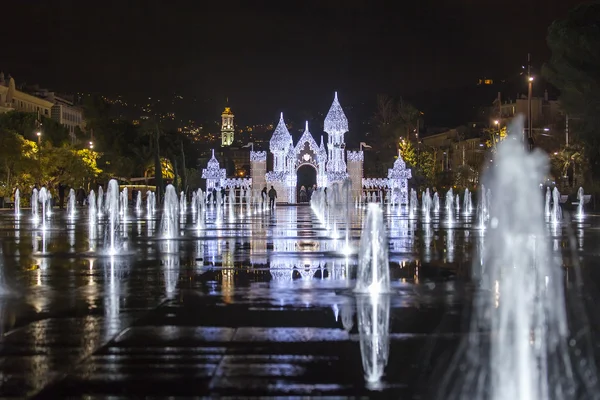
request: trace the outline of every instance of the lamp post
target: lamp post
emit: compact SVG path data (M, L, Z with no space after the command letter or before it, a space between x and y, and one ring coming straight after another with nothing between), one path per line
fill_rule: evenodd
M93 143L91 140L89 143L89 149L93 149L94 147Z
M528 118L527 116L528 124L528 130L525 145L527 149L532 150L532 90L532 85L534 78L531 74L531 55L532 54L528 53L528 65L527 69L528 83Z
M38 182L42 181L41 180L41 135L42 135L41 131L37 131L36 133L37 139L38 148L37 150L38 170Z
M528 136L527 134L528 143L526 144L530 145L530 141L532 137L532 83L534 79L534 77L533 76L529 76L528 81Z
M495 136L496 134L497 138L495 138L494 142L497 143L500 141L500 122L499 120L495 120L494 123L496 126L496 131Z

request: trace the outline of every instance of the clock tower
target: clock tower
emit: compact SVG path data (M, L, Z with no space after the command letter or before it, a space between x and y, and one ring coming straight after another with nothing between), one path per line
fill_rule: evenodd
M229 107L225 107L225 108L222 114L222 123L221 132L222 146L224 147L232 145L234 138L234 115Z

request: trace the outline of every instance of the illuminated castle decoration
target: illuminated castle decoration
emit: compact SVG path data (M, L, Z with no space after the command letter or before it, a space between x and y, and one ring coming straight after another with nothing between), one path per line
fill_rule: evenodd
M212 151L212 156L208 163L206 168L202 170L202 178L206 180L206 188L207 192L211 191L214 189L221 187L221 181L226 179L226 170L220 168L220 165L214 154L214 148Z
M345 150L344 135L348 130L348 121L338 100L336 91L332 104L324 122L324 130L328 135L328 144L326 149L322 136L320 147L315 141L309 130L307 121L304 132L295 147L286 126L282 115L270 141L270 150L273 155L273 171L266 173L266 179L268 186L272 186L277 190L278 196L277 202L296 202L297 188L297 172L300 167L308 165L316 169L317 181L317 186L325 187L332 183L340 182L349 177L345 159ZM358 181L362 180L362 175Z
M344 139L344 135L348 130L348 121L338 100L337 93L335 91L334 100L326 117L324 123L324 130L328 135L327 183L331 184L335 182L340 182L347 178L348 176L344 154L345 144Z
M388 187L391 191L392 199L394 204L404 204L408 205L408 179L412 179L412 174L411 169L407 169L404 161L399 153L392 169L388 169Z
M270 150L273 155L273 170L267 173L266 178L267 186L273 186L278 193L277 202L295 202L291 196L295 196L295 181L296 177L290 177L290 163L288 160L288 156L293 144L292 138L285 124L283 117L283 113L281 113L279 122L270 140ZM290 182L294 181L294 191L290 190Z
M362 150L357 151L347 151L347 169L348 173L351 183L352 197L353 201L359 200L362 196L363 188L363 168L364 154Z
M221 136L222 142L222 146L231 146L234 140L234 115L229 107L225 107L225 108L221 116L222 117Z
M326 170L327 154L324 148L319 147L313 137L309 130L308 121L306 121L304 132L295 146L292 160L294 161L293 169L295 177L299 168L306 165L313 167L317 173L317 186L323 186L326 182Z

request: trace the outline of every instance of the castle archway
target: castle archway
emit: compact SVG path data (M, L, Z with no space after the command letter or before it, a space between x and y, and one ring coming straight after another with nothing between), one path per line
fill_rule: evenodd
M298 202L304 202L300 195L300 190L303 185L307 192L308 197L308 188L317 184L317 168L313 164L307 163L299 165L296 171L297 177L297 185L296 190ZM309 200L307 196L306 201Z

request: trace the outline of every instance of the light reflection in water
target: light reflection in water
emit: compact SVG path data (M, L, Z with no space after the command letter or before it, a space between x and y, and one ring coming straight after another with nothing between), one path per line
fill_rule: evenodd
M455 243L454 236L454 229L450 228L447 231L446 245L447 257L448 262L450 263L454 262Z
M427 263L431 261L432 256L431 255L431 246L433 233L432 231L431 224L425 223L422 226L422 237L424 246L423 255L423 261Z
M96 251L97 229L95 224L89 224L88 227L88 247L90 252L94 252Z
M15 222L15 232L14 230L15 244L17 244L17 246L20 242L20 217L17 215ZM18 245L17 247L17 253L18 251Z
M332 306L332 310L334 314L335 321L337 322L339 318L339 308L337 303L336 303Z
M499 307L500 297L500 285L498 280L495 281L494 293L495 297L494 296L495 304L495 308L497 308Z
M354 323L354 316L355 310L354 305L349 302L346 303L342 305L341 314L342 324L344 328L348 333L352 330Z
M358 326L359 332L361 355L365 378L368 388L372 390L377 390L381 388L381 379L388 361L389 351L389 328L390 306L390 297L387 295L366 295L357 297Z
M234 281L234 272L233 268L222 269L222 295L224 303L229 304L233 304L233 295L235 290Z
M171 298L176 288L179 277L180 261L178 251L179 246L177 241L167 240L162 245L168 250L163 252L162 263L164 275L165 289L165 294L167 298Z
M91 286L95 285L94 274L95 271L94 270L95 259L91 258L88 259L89 263L89 268L88 281L88 285Z

